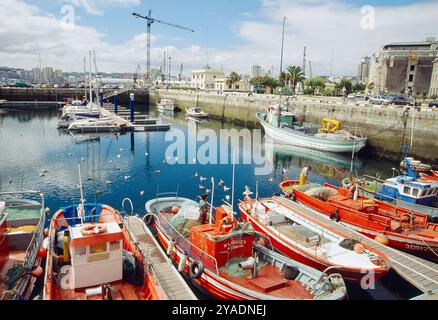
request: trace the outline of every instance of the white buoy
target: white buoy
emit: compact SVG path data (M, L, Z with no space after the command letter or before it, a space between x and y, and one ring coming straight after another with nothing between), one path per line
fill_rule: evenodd
M170 256L173 251L175 245L175 241L172 239L171 239L168 246L166 254Z
M187 262L188 258L188 254L185 252L180 256L180 260L178 266L178 272L183 272Z

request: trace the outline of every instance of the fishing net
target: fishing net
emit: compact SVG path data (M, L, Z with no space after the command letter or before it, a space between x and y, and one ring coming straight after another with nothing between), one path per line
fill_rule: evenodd
M175 229L181 233L184 227L184 226L188 220L181 215L177 215L173 217L169 220L169 222Z
M235 277L241 278L251 274L251 270L243 270L239 267L239 263L243 262L247 260L247 258L233 258L228 261L226 265L219 269L221 270L221 271L226 273ZM257 265L257 270L259 270L268 264L267 263L266 261L260 261Z
M6 274L2 280L5 285L10 289L15 284L17 280L23 276L28 272L28 268L27 268L20 264L16 264L8 270Z
M339 243L339 246L345 249L350 250L354 250L354 246L358 243L359 243L359 241L352 239L345 239Z

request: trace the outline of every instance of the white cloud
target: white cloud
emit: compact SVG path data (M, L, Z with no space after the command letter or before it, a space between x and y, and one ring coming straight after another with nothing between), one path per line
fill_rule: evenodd
M140 4L140 0L62 0L66 3L70 3L75 6L82 8L89 14L102 16L104 13L104 8L108 6L112 6L127 7L134 6Z
M263 0L260 10L253 15L263 18L255 20L243 17L235 30L235 35L241 41L238 46L208 49L208 62L214 68L223 65L226 71L234 70L248 74L252 64L259 64L267 69L274 65L274 71L278 72L280 56L282 17L287 16L284 65L295 64L301 65L304 44L308 49L308 59L312 60L313 74L328 74L330 69L331 51L334 50L334 69L336 74L355 74L357 65L362 56L371 54L387 43L399 41L419 41L430 35L438 35L438 25L435 20L438 9L438 1L393 6L379 6L375 7L376 17L376 30L363 30L360 23L362 18L360 7L349 4L342 0ZM105 34L92 27L81 25L77 19L75 29L65 29L57 18L45 15L37 7L23 3L19 0L1 0L0 11L9 13L0 20L0 65L31 68L38 64L38 53L42 56L43 64L66 70L81 70L83 57L88 55L88 49L95 49L100 71L134 71L137 64L145 65L146 55L146 33L138 34L125 42L116 45L105 42ZM169 45L168 49L172 60L172 70L177 70L182 61L186 71L204 66L207 61L207 49L197 45L177 47ZM138 0L96 0L92 2L97 11L104 5L135 5ZM153 46L151 57L153 66L161 65L165 48ZM175 39L154 34L152 38L153 43L160 39L172 43ZM214 48L214 34L210 42Z

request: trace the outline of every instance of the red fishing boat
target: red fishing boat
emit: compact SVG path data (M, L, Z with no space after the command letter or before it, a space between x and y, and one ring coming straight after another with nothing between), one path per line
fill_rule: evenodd
M153 216L151 223L156 227L159 239L168 254L178 266L179 272L186 272L195 286L218 299L250 300L255 299L325 299L330 300L346 298L346 288L342 276L338 273L329 275L309 267L273 251L268 240L255 232L251 224L237 223L229 206L218 207L215 212L215 219L211 219L209 223L201 224L198 220L200 206L192 200L179 197L166 197L151 200L146 203L147 218Z
M44 300L144 300L167 299L165 292L156 279L153 270L153 266L149 265L140 249L131 237L119 213L111 207L103 204L81 204L77 206L70 206L56 212L51 221L48 236L49 244L48 246L43 295Z
M321 270L341 273L345 279L358 284L364 276L372 273L376 281L389 270L389 262L384 254L321 223L304 214L291 205L289 200L277 197L262 199L251 199L246 192L245 200L239 204L239 209L243 219L252 223L257 230L267 235L276 249L287 256L312 267Z
M438 172L436 172L437 174L430 175L425 173L421 173L419 174L421 178L421 180L428 181L426 182L433 181L438 181Z
M322 213L339 222L365 235L393 248L434 260L438 258L438 224L431 223L427 215L360 195L356 192L354 187L338 187L328 184L322 186L315 184L307 184L299 187L299 181L287 180L280 183L280 188L285 194L310 208Z

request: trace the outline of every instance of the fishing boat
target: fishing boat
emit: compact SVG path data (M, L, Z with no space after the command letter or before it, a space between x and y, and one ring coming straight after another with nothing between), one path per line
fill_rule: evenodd
M197 107L190 107L192 108L187 108L186 111L187 116L195 118L208 118L209 116L209 114L203 111L201 108Z
M427 182L434 181L438 181L438 175L430 175L426 173L421 173L423 172L419 173L420 177L421 177L421 181L425 181Z
M146 219L153 217L151 224L156 227L159 240L169 255L178 266L179 272L187 272L193 284L205 292L219 299L233 299L237 300L260 299L344 299L346 295L346 288L342 277L339 273L329 275L304 265L281 255L271 249L269 239L255 232L250 223L240 224L234 219L230 206L224 205L216 208L214 221L213 217L213 209L210 205L210 219L208 224L201 224L197 221L199 214L199 205L192 200L176 196L158 198L148 201L145 206L147 212Z
M173 100L167 99L161 99L159 103L157 105L157 110L170 111L175 111L175 105Z
M312 183L301 186L297 180L287 180L280 183L280 188L285 194L308 207L333 219L373 239L391 247L432 260L438 258L438 224L431 223L428 216L408 209L402 208L386 202L377 200L359 194L357 187L338 187L328 184L323 186Z
M346 153L359 152L366 144L367 138L349 132L345 130L340 130L340 122L332 119L323 119L322 127L318 128L314 125L301 126L296 121L295 113L289 111L280 105L275 106L269 106L267 112L260 112L255 115L263 127L267 135L280 142L284 143L321 151L325 151L339 153Z
M433 169L432 168L429 164L423 163L419 160L415 160L415 159L411 157L407 157L403 159L400 164L400 168L406 170L407 168L407 162L409 162L409 165L413 171L418 172L429 172Z
M261 199L251 199L246 190L245 200L239 204L239 209L243 219L253 224L256 230L267 235L276 249L288 257L319 270L338 272L347 280L358 284L365 274L373 273L376 280L388 272L389 266L387 257L382 253L327 226L307 216L290 206L282 198L276 197Z
M153 266L148 264L144 254L130 235L120 214L113 208L105 204L81 202L78 206L72 205L57 211L51 219L48 237L49 241L45 271L43 300L149 300L168 299L160 283L156 281Z
M83 119L72 122L68 127L68 131L92 132L117 132L122 131L122 129L126 127L128 122L126 121L119 121L110 117L107 117L98 119L91 118Z
M16 300L31 299L39 293L36 283L37 278L43 276L43 270L41 266L43 257L40 250L43 245L43 234L45 219L44 198L43 194L37 191L24 191L20 192L6 192L0 193L0 300ZM40 198L39 202L34 198Z

